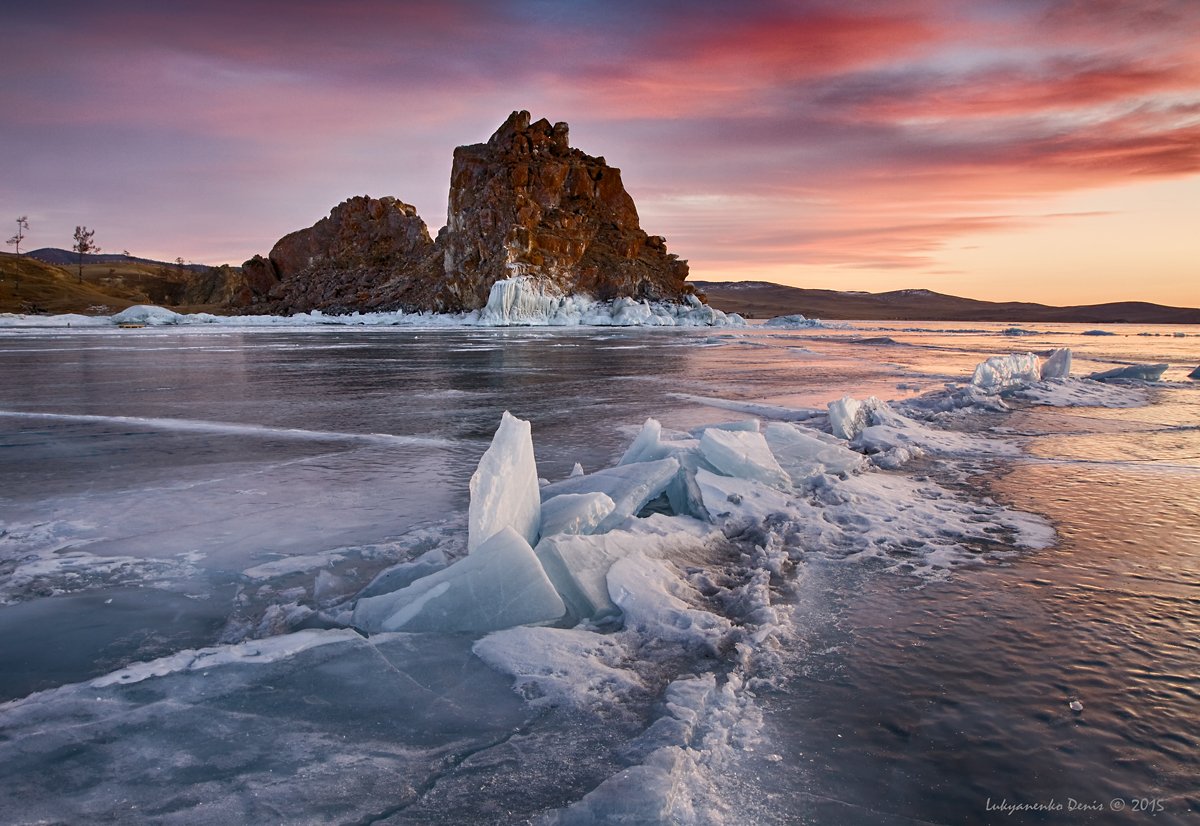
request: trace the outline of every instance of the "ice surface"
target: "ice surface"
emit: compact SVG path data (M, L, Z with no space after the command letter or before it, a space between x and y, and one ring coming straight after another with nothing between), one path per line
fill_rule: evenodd
M1072 362L1072 352L1070 348L1060 348L1052 351L1041 367L1040 380L1059 379L1066 379L1070 377Z
M144 324L152 326L171 325L179 324L184 319L183 315L165 308L152 305L135 305L112 316L111 321L116 324L131 323Z
M527 624L553 622L563 617L566 607L548 579L532 549L522 536L506 525L463 559L398 591L359 600L354 610L352 623L371 634L381 631L430 631L478 633Z
M1098 407L1121 408L1139 407L1148 404L1148 396L1143 388L1126 385L1110 384L1083 379L1066 379L1059 381L1046 382L1019 389L1015 394L1020 398L1044 405L1056 407L1091 406Z
M603 493L613 500L615 508L594 530L599 533L610 530L637 513L651 500L663 493L680 469L680 462L672 457L655 461L621 465L581 476L573 477L542 487L541 492L544 501L563 494Z
M863 456L823 433L810 428L779 422L767 424L763 434L767 444L778 463L789 476L793 484L798 486L815 473L828 473L836 475L845 475L862 470L866 464Z
M616 503L603 491L577 494L560 494L545 501L542 505L541 537L546 537L558 534L591 534L616 509Z
M810 408L795 408L761 402L737 400L683 393L670 393L672 397L720 409L724 409L753 416L780 421L803 421L822 415L823 411Z
M992 357L976 366L970 384L989 392L997 392L1006 388L1038 382L1042 379L1042 371L1038 356L1031 353Z
M731 431L708 427L703 433L700 440L700 449L705 459L720 471L728 475L758 481L770 486L785 489L790 487L791 479L776 460L762 434L754 431Z
M625 666L629 653L615 636L599 634L589 630L539 627L519 627L491 633L474 643L473 650L489 666L514 678L514 688L534 707L557 706L604 711L620 705L632 691L646 691L647 686L637 672Z
M329 823L378 822L394 810L417 804L428 787L454 781L460 762L479 758L529 722L531 715L506 679L471 653L471 639L440 635L382 635L369 639L344 631L302 632L273 640L206 650L119 672L105 679L43 692L2 706L4 735L1 739L0 821L57 823Z
M665 697L666 714L658 718L637 744L645 754L641 763L617 773L570 807L550 813L545 822L546 826L596 826L600 824L677 824L681 826L715 826L719 824L748 822L744 812L736 810L720 784L732 761L761 743L762 715L744 681L735 672L720 682L712 674L677 679L668 686Z
M536 544L541 522L541 498L529 422L517 418L505 411L491 444L483 456L469 483L470 494L468 550L473 551L504 527L511 527L530 545Z
M1163 363L1161 364L1137 364L1114 368L1106 371L1096 372L1088 376L1090 380L1105 382L1113 380L1132 380L1152 382L1160 380L1165 371L1169 368L1169 364Z

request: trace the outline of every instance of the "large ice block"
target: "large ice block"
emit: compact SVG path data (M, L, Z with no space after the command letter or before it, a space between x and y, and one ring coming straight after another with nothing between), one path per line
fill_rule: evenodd
M610 599L606 578L609 569L615 561L634 553L656 556L682 554L716 540L723 535L710 525L688 517L670 517L658 514L632 524L630 528L596 535L566 535L548 536L541 541L535 551L547 575L562 597L572 619L602 618L617 613L617 607Z
M705 459L720 471L730 476L755 480L777 488L788 488L792 481L776 460L762 434L754 431L730 431L711 428L704 431L700 440L700 450Z
M1043 378L1040 361L1035 354L1028 353L992 357L976 366L971 381L972 385L988 391L998 391L1008 387L1015 387L1038 382Z
M581 476L573 477L545 486L540 490L544 501L563 494L604 493L615 502L615 509L596 526L595 532L600 533L610 530L629 517L637 514L649 501L662 494L679 470L680 462L673 458L665 458L660 460L617 466Z
M511 527L505 526L463 559L396 592L359 600L353 612L352 625L369 632L392 631L485 632L521 625L552 622L561 618L567 610L529 544Z
M501 423L470 481L468 551L472 552L503 527L511 527L531 546L537 543L541 520L541 498L529 422L516 418L505 410Z

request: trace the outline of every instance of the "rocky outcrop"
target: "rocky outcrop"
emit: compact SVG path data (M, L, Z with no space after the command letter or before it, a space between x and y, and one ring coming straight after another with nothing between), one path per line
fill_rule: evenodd
M425 224L412 206L390 197L375 199L366 195L345 200L312 227L288 234L277 242L266 259L257 255L242 266L247 290L240 300L248 311L258 313L291 313L317 309L330 312L389 309L400 306L413 284L415 274L436 275L439 260Z
M664 239L642 232L635 204L623 186L619 169L569 146L567 123L531 122L528 111L514 112L487 143L460 147L454 153L445 240L444 281L438 296L449 307L468 309L484 305L493 282L516 275L532 275L568 294L586 293L602 299L623 296L678 300L685 292L687 263L666 252Z
M567 123L531 122L529 112L514 112L486 143L460 147L454 152L447 225L433 241L414 208L393 198L358 197L346 201L311 228L284 236L265 259L257 255L243 266L245 287L238 301L248 313L286 313L316 309L334 312L389 309L459 311L483 307L494 282L515 276L533 276L549 290L604 299L624 297L677 301L690 294L687 263L668 253L663 237L647 235L640 227L636 206L622 184L620 170L569 146Z

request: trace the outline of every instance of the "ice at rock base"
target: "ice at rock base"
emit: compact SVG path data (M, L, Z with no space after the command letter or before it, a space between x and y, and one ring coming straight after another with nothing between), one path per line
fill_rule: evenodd
M1138 364L1115 368L1105 371L1096 372L1087 377L1092 380L1104 382L1114 380L1159 381L1170 365L1162 362L1161 364Z
M493 283L486 306L481 310L456 314L385 312L326 314L317 310L285 316L261 315L222 316L205 313L180 314L166 308L139 304L113 316L0 314L0 327L111 327L118 324L161 325L213 325L243 328L264 327L358 326L452 327L554 326L659 327L745 327L747 322L737 313L725 313L702 303L694 296L686 296L683 303L641 301L626 297L601 302L587 295L559 295L530 276L517 276Z
M541 498L535 461L530 424L505 412L491 444L483 456L469 483L470 492L468 550L473 551L503 527L511 527L531 545L536 544L541 524Z
M564 295L535 277L522 275L493 282L486 306L474 317L474 322L486 326L566 326L577 325L600 326L745 326L744 320L738 314L727 314L705 305L693 296L687 296L684 303L652 302L623 298L602 302L585 295Z

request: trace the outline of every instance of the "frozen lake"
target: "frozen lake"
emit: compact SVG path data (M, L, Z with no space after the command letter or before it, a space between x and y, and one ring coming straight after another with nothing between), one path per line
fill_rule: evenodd
M794 823L1126 822L1191 823L1200 809L1200 386L1185 377L1200 361L1199 331L1181 328L1042 326L1016 334L1004 325L867 322L831 329L233 329L220 327L0 330L0 672L0 822L590 823L628 811L665 822ZM626 572L625 622L509 634L358 634L346 626L356 597L380 573L421 557L432 567L465 556L469 481L506 410L531 423L538 474L551 482L613 466L651 416L678 439L720 422L798 420L844 395L892 400L924 448L843 479L796 480L789 505L755 514L730 487L730 511L680 539L665 514L639 519L634 544L655 549L654 565ZM1129 363L1169 363L1163 382L1109 385L1075 380L1047 396L938 411L928 402L991 355L1073 348L1075 377Z

